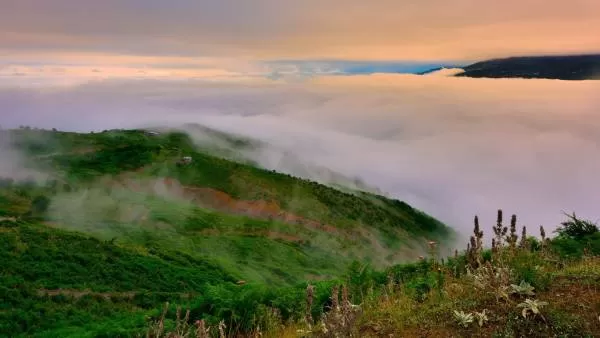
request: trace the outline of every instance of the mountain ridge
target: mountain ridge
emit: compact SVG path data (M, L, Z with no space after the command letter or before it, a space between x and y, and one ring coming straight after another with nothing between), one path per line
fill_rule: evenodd
M457 77L488 78L533 78L567 80L600 80L600 54L583 54L581 55L565 55L521 56L490 59L474 63L463 68L465 72L453 75Z
M183 132L149 132L145 130L106 131L101 133L85 134L27 130L14 131L14 145L25 153L29 166L51 174L45 188L40 189L50 200L44 219L52 226L81 232L106 240L116 237L122 243L140 244L141 239L161 243L168 249L176 249L210 258L228 258L231 268L253 274L258 271L265 275L256 279L285 284L316 272L300 260L295 263L300 270L282 274L266 262L247 269L240 254L215 248L215 253L200 248L220 241L237 249L253 243L270 243L289 253L296 251L312 255L318 252L337 259L328 258L327 269L340 270L353 259L366 260L380 267L425 254L428 239L447 243L454 236L453 231L442 223L402 202L360 190L347 189L343 191L327 185L216 156L219 150L208 153ZM247 140L237 141L231 136L234 144L248 145ZM182 163L180 159L190 157L191 163ZM25 200L20 208L28 208Z

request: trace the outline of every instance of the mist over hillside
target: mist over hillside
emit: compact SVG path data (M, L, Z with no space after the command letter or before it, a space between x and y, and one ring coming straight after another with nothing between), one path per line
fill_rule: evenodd
M43 182L48 178L48 174L35 169L35 168L28 160L20 150L15 148L10 133L7 131L0 130L0 178L9 178L15 180L32 180L36 182Z
M113 243L180 251L199 259L218 263L224 270L245 280L286 285L309 279L320 279L340 275L352 261L368 262L379 269L401 261L412 260L427 253L427 241L436 240L441 254L448 255L454 250L456 237L454 232L441 222L403 202L368 193L346 186L342 191L305 179L258 167L233 153L256 147L260 143L195 125L187 125L189 133L161 128L152 131L136 130L106 130L95 133L79 133L22 128L1 132L9 136L6 144L35 170L46 175L48 179L37 183L9 175L0 177L0 220L39 222L48 227L73 231ZM328 171L330 186L349 179Z
M243 157L257 162L266 167L324 180L334 172L385 192L435 216L463 232L469 231L472 214L480 214L483 222L494 222L493 210L501 207L515 211L525 224L541 223L551 229L559 223L562 211L576 210L582 217L593 217L600 184L596 177L600 167L598 144L600 140L599 86L597 82L565 82L548 80L482 79L409 75L373 75L348 77L321 77L298 83L267 82L249 87L244 84L221 84L198 81L105 81L51 90L18 88L0 90L0 102L9 115L3 114L0 123L6 127L24 125L85 131L117 128L161 126L177 129L188 123L195 123L262 142L258 149L246 148L240 152Z
M344 190L360 190L382 195L390 195L384 191L369 185L358 177L350 177L313 162L308 159L302 159L292 150L275 143L264 142L257 138L250 138L235 134L222 132L197 124L186 124L178 128L166 129L157 127L150 130L170 130L183 131L192 137L198 146L218 156L255 165L260 167L287 173L295 176L309 179Z

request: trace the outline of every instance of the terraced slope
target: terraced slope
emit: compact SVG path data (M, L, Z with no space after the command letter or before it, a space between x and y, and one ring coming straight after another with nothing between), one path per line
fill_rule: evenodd
M321 184L217 157L199 149L186 134L174 132L155 135L136 130L83 134L24 130L11 132L11 140L15 146L27 154L26 162L30 167L51 174L46 185L33 195L49 196L49 204L40 214L47 225L86 233L104 240L115 239L118 243L141 245L158 245L169 250L178 250L196 257L218 261L225 268L248 280L284 284L312 278L325 278L338 275L354 260L367 261L379 267L418 257L425 252L425 243L429 240L445 241L453 235L445 225L402 202L363 192L343 192ZM11 198L6 214L25 214L32 206L34 196L23 196L5 191L0 198ZM193 157L190 164L179 163L183 156ZM249 144L242 140L237 143L241 146Z
M129 336L133 333L143 331L147 324L145 318L162 301L186 302L203 294L213 285L233 285L238 280L226 272L215 263L196 259L183 253L152 247L125 247L77 234L23 222L5 220L0 222L0 253L3 258L0 281L0 336L7 337L91 337L100 331L106 336Z
M445 225L402 202L363 192L343 192L321 184L217 157L200 151L186 134L174 132L157 135L134 130L86 134L36 131L15 131L11 137L13 144L27 154L26 164L51 174L45 187L35 194L48 195L50 201L42 216L47 225L87 233L104 240L114 239L118 242L139 245L158 245L169 250L178 250L196 257L218 261L222 266L248 280L284 284L311 278L325 278L338 275L354 260L363 260L379 267L418 257L425 252L424 245L428 240L447 241L453 234ZM7 213L24 214L32 205L26 198L14 192ZM190 164L179 163L183 156L193 157ZM0 198L8 198L11 194L5 191Z

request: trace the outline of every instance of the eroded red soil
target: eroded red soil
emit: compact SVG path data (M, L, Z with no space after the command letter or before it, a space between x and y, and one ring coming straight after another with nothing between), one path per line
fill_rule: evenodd
M309 228L332 233L339 233L339 230L333 226L309 219L303 217L282 209L278 203L274 201L260 200L242 200L236 199L224 192L211 188L204 187L186 186L181 185L177 180L168 177L153 180L148 182L133 179L129 179L125 176L121 176L118 184L137 192L150 192L183 198L203 207L221 211L231 214L243 215L254 218L266 220L275 220L294 225L301 225ZM271 233L269 236L285 239L287 235L279 233Z

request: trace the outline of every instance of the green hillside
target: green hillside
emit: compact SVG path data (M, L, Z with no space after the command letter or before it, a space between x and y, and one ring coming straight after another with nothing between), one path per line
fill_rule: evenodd
M474 231L466 250L447 255L447 248L453 246L453 232L445 225L402 202L359 191L341 190L223 158L236 158L235 149L256 146L251 141L213 132L218 144L194 144L186 134L171 131L156 135L134 130L84 134L28 130L0 132L0 148L5 162L0 168L7 177L0 179L0 254L3 259L0 274L0 337L464 337L594 337L600 335L600 233L597 224L569 215L550 239L540 227L540 239L528 235L531 229L519 226L515 215L507 226L499 209L497 222L489 231L475 218ZM492 249L483 247L483 233L494 238Z
M333 276L353 260L359 259L380 267L416 257L425 253L423 245L428 240L450 241L452 233L445 225L402 202L362 192L343 192L317 183L227 160L200 151L185 134L172 132L162 135L148 135L141 131L120 131L91 134L23 131L14 135L17 146L28 154L29 165L52 174L38 194L49 198L50 202L43 215L45 221L53 226L87 233L102 239L116 238L117 242L143 245L152 244L182 251L198 257L217 259L225 266L251 280L281 283L293 282L314 276ZM193 158L191 163L182 165L179 161L186 156Z
M343 191L288 175L225 159L231 156L208 144L196 144L186 134L179 132L150 133L139 130L113 131L85 134L35 130L0 131L1 140L21 155L14 164L37 174L34 178L0 179L0 216L3 257L9 257L7 267L1 272L3 296L9 301L0 312L0 333L79 336L101 332L138 332L147 326L144 318L164 301L192 303L198 313L251 325L256 306L231 302L243 284L250 284L251 302L256 303L256 292L261 295L258 303L268 305L278 303L289 311L301 301L305 281L336 280L359 262L380 269L425 255L428 241L435 240L450 248L455 234L442 223L402 202L360 191ZM249 141L214 132L212 137L220 137L236 147L250 146Z

